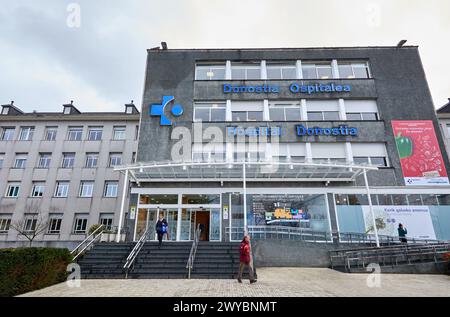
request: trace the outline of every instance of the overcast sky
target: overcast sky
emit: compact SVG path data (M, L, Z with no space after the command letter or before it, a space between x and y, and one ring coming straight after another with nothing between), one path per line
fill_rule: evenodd
M167 41L169 48L297 47L350 46L372 46L395 45L402 39L407 39L410 46L418 44L436 109L444 104L450 96L450 1L444 0L233 0L82 0L76 1L54 0L0 0L0 103L5 104L15 99L15 105L26 111L62 111L61 105L72 100L81 111L123 111L123 104L133 99L137 105L141 105L146 53L147 48L158 46L161 41ZM80 9L80 20L77 15L77 4Z

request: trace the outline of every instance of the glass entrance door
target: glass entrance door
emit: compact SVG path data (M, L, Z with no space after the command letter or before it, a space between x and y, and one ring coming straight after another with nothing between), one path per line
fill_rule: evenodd
M139 240L140 238L145 232L148 228L148 240L157 240L156 229L156 224L159 218L159 215L161 215L165 218L168 223L168 235L164 235L164 240L176 241L177 231L178 209L154 209L140 208L138 212L136 228L136 240Z

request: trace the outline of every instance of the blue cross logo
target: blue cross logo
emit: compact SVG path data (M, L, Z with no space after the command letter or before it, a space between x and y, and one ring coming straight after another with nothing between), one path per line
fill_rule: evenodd
M160 125L172 125L172 123L164 114L165 107L171 102L175 100L174 96L163 96L161 104L152 104L151 106L150 115L155 116L160 116ZM181 116L183 113L183 108L180 104L176 104L171 108L171 113L175 116Z

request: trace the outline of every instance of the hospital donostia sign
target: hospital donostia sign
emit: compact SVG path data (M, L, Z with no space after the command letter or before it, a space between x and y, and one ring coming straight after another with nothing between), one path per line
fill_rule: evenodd
M291 83L289 86L289 92L296 94L306 94L335 93L342 93L351 92L352 88L351 85L342 85L333 83L323 84L316 83L316 84L306 84ZM259 85L235 85L228 83L223 83L223 93L280 93L281 89L278 85L265 84Z

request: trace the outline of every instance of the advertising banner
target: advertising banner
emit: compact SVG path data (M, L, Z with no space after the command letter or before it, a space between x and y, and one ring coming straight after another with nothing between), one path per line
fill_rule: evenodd
M450 184L441 152L437 139L432 121L431 120L399 121L393 120L392 124L397 150L400 158L403 175L406 186L447 186Z
M422 239L436 239L435 233L430 213L428 206L373 206L376 223L379 235L397 236L398 234L397 228L400 222L407 230L407 237ZM374 233L373 222L369 206L362 206L364 215L365 228L367 233Z

